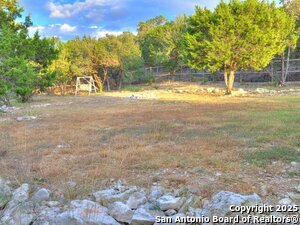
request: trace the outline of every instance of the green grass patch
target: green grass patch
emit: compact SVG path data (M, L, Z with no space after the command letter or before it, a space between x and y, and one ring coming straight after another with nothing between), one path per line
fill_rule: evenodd
M264 165L272 163L274 161L279 161L290 162L294 161L296 162L300 162L300 152L292 149L283 148L279 147L277 147L270 149L266 150L262 150L250 151L244 152L241 154L243 159L247 162L253 164L260 166L264 166Z
M127 85L129 86L125 86L123 89L123 90L128 91L135 92L139 92L141 89L141 87L136 85Z

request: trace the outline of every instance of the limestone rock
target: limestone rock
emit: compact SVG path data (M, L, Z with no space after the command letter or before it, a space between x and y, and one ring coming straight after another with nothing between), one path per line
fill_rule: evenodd
M179 211L180 213L184 213L188 211L190 207L196 208L200 206L200 200L197 196L190 194L192 195L189 195L187 199L181 207L180 207Z
M165 195L157 199L157 205L160 209L164 211L170 209L172 209L179 210L183 203L184 199L180 197L175 197L171 195Z
M87 200L75 200L70 203L70 209L58 215L55 220L55 225L67 225L71 224L82 225L120 225L117 221L107 214L107 209L103 207L97 203Z
M17 120L19 122L24 121L28 121L37 119L37 117L35 116L24 115L26 116L17 117L16 121Z
M281 199L278 203L280 205L289 205L293 204L292 200L289 198L285 198Z
M135 211L131 221L130 225L153 225L155 222L155 217L151 212L151 211L144 208L140 208Z
M96 201L105 206L109 205L111 203L116 202L118 201L123 202L127 201L131 194L137 191L138 190L134 187L135 188L130 188L127 190L123 192L113 189L101 190L97 192L93 193L93 195Z
M115 202L110 205L108 211L109 209L109 215L110 215L118 221L121 222L130 223L132 219L134 212L135 211L131 210L132 209L123 203L121 202Z
M258 88L254 91L260 94L267 93L271 92L270 91L270 90L263 88Z
M23 184L17 189L13 192L12 200L10 200L18 203L19 202L25 202L27 199L28 201L30 188L29 184L25 184L27 183Z
M2 217L0 221L0 224L10 225L14 225L18 224L23 225L30 225L36 216L34 209L34 205L33 202L29 201L25 202L18 202L10 201L3 211Z
M298 193L294 193L290 192L292 193L288 193L289 198L294 202L296 203L300 203L300 194Z
M40 202L45 201L49 199L50 197L50 191L44 188L40 189L33 195L33 201L36 203L42 203Z
M11 189L8 185L8 182L5 180L1 178L0 179L0 209L1 209L8 203L10 199L12 194L12 190Z
M156 199L162 196L165 192L165 191L164 187L157 185L155 185L151 187L150 196L151 197Z
M259 196L255 194L249 195L242 195L230 192L224 191L222 191L217 194L213 196L209 204L204 207L203 211L203 215L207 216L211 216L213 215L223 217L231 213L229 209L231 205L239 206L246 205L253 205L260 204L261 200Z
M167 216L172 216L176 214L177 212L177 211L173 209L170 209L166 211L165 214Z
M141 205L145 204L147 201L147 199L144 193L140 192L136 192L132 194L127 201L127 203L125 203L129 206L128 207L132 209L136 209Z
M61 213L62 213L62 209L58 207L53 207L47 208L49 207L43 207L45 208L41 208L39 213L38 217L34 220L33 225L56 225L55 221L56 221L57 216Z
M34 207L34 206L33 202L29 201L28 202L29 196L30 186L27 184L22 184L20 187L13 192L11 200L9 201L3 211L2 216L0 222L0 224L14 225L17 224L27 225L31 224L35 216Z

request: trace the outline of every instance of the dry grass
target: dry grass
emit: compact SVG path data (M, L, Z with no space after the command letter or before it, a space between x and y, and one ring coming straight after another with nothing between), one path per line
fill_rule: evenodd
M26 182L34 184L42 184L57 191L57 194L63 193L70 198L86 194L105 185L111 177L115 179L124 178L130 183L147 187L154 182L161 182L171 188L186 185L198 188L202 196L208 196L221 189L250 193L258 190L261 183L276 184L273 188L276 192L286 191L299 181L299 173L291 178L287 172L282 172L283 168L288 168L289 163L276 158L277 164L267 163L262 166L245 162L244 151L271 149L275 146L299 152L300 134L300 96L259 97L232 97L169 93L162 84L158 90L144 91L157 94L157 100L131 100L121 97L130 96L130 92L114 92L102 96L80 97L38 97L30 104L25 106L14 115L0 115L13 118L26 114L38 115L38 120L22 122L0 122L0 176L7 177L17 183ZM71 191L66 185L66 181L78 181L79 188ZM30 105L49 103L53 105L43 108L30 108Z

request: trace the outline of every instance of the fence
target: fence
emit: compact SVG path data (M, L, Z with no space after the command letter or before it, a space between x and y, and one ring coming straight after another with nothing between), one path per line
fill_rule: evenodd
M224 80L223 73L221 72L212 73L205 71L201 71L193 69L187 66L181 66L175 71L171 71L167 68L163 66L156 67L151 67L145 68L145 76L155 76L157 80L167 80L171 79L177 81L220 81ZM237 71L235 75L235 80L239 82L268 82L276 80L280 80L282 72L282 61L276 59L271 62L269 66L260 71ZM300 81L300 59L289 59L289 68L288 72L287 81ZM284 60L284 70L287 64L287 60Z

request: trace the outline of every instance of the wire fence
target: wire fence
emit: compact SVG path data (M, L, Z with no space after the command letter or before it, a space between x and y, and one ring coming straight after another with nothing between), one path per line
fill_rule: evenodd
M289 63L289 68L287 72L287 81L291 82L294 81L300 81L300 59L278 60L276 59L271 62L269 66L260 71L248 70L250 71L237 71L235 74L235 81L240 82L266 82L277 81L281 79L282 72L282 68L284 68L284 73L286 68L287 63ZM162 66L152 67L145 68L145 76L154 76L158 80L169 80L171 79L177 81L223 81L224 79L223 72L219 72L213 73L205 71L196 70L184 65L185 66L180 66L177 70L171 71L166 67ZM281 67L283 63L284 67Z

